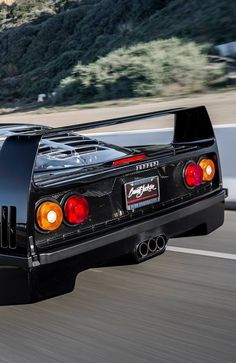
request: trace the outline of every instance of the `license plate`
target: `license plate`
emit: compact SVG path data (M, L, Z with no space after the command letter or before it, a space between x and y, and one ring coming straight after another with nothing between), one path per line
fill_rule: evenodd
M127 210L131 210L139 208L148 205L156 203L160 201L160 197L159 178L156 176L150 177L127 183L124 185L125 189L126 206Z

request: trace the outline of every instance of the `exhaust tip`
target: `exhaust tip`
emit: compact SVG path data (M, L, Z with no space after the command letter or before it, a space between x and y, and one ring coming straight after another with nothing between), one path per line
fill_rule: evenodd
M161 235L162 236L158 236L156 239L156 241L158 248L160 251L165 249L165 248L167 241L165 237Z
M155 238L151 239L148 241L148 248L151 253L153 253L157 251L158 249L157 239Z
M143 242L139 244L138 247L138 252L141 257L146 257L148 254L148 244L145 242Z

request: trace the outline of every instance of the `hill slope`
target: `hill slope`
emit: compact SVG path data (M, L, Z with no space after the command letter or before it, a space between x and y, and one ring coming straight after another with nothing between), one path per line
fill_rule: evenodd
M123 48L122 53L126 49L139 43L144 42L167 40L173 37L179 38L179 42L175 43L177 48L194 40L199 56L199 62L206 62L205 50L215 44L236 39L236 28L233 23L236 16L235 0L210 0L206 2L199 0L137 0L83 0L77 1L61 0L55 1L45 0L40 2L33 0L21 0L7 10L7 20L1 22L5 25L0 33L0 79L2 86L0 90L0 100L29 99L36 99L38 93L50 92L56 89L64 78L68 81L68 77L73 69L77 64L98 66L96 62L99 57L105 57L117 49ZM138 47L137 59L141 56L143 50ZM207 44L207 48L202 49L202 44ZM72 77L76 76L75 69ZM159 43L159 52L162 47ZM168 72L168 67L163 71Z

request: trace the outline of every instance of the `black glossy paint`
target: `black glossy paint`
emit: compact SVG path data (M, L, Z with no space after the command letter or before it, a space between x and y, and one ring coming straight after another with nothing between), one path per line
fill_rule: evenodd
M15 215L14 219L16 224L16 254L21 256L23 254L26 258L29 255L28 242L30 220L32 219L29 213L29 203L32 187L32 179L35 160L41 136L37 135L32 135L28 136L24 135L8 136L3 145L0 154L0 170L1 174L0 181L0 204L3 216L5 206L7 210L15 209ZM11 229L4 228L2 219L1 232L2 230L1 243L4 244L4 240L8 239ZM6 227L11 222L6 220ZM12 216L8 213L8 220ZM1 252L6 251L3 247Z
M7 137L0 152L0 205L3 209L1 228L1 241L6 242L6 232L10 237L10 244L0 248L0 283L4 288L0 295L0 304L33 302L71 291L78 272L89 267L108 263L119 256L132 255L138 243L163 233L168 238L175 236L208 234L223 223L225 194L222 188L222 182L217 145L209 117L204 107L190 109L177 109L103 121L54 129L40 127L11 125L9 129L17 134ZM130 148L129 153L145 153L148 159L132 164L114 167L111 161L78 169L62 170L58 172L50 171L42 173L34 171L35 162L42 138L46 139L71 136L71 132L77 132L81 130L113 125L166 115L172 113L176 115L174 139L172 144L164 147L136 147L135 151ZM69 226L65 223L55 232L43 233L38 230L35 221L35 209L38 202L44 198L53 198L63 205L66 196L75 193L87 197L90 207L89 220L80 226ZM160 203L143 206L135 210L127 210L125 201L124 184L148 177L159 177L161 196ZM198 161L201 156L213 157L217 166L216 176L213 182L204 184L194 189L187 188L183 181L182 175L185 164L190 160ZM2 132L8 127L3 125ZM7 284L8 278L13 283ZM15 223L15 231L11 228ZM14 249L11 247L14 240Z

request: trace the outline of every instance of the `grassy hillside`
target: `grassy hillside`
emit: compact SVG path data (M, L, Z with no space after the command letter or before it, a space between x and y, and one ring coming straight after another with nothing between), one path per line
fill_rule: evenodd
M210 0L206 1L198 0L79 0L38 1L32 0L19 0L11 7L4 8L5 13L0 34L0 101L25 100L35 100L38 94L57 90L57 101L86 101L86 98L104 99L113 97L168 93L168 89L174 90L171 84L180 92L185 92L206 87L208 80L214 78L214 74L207 75L207 54L215 44L236 39L236 29L235 25L236 9L234 0ZM146 84L151 80L156 83L156 87L151 86L147 92ZM87 92L97 82L98 91ZM199 78L198 86L193 85L193 79ZM112 69L114 65L114 80L110 81ZM188 85L183 79L187 72ZM129 57L133 62L126 63ZM120 59L122 65L117 67ZM221 70L217 70L217 75Z

